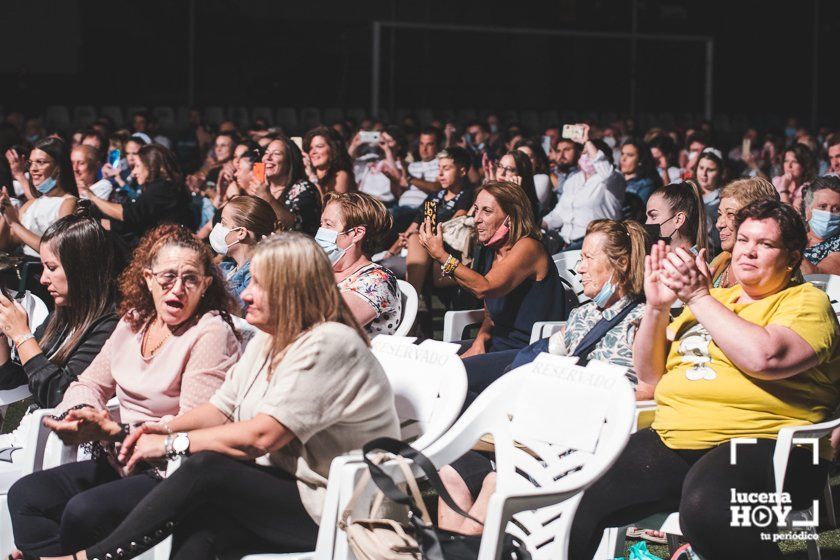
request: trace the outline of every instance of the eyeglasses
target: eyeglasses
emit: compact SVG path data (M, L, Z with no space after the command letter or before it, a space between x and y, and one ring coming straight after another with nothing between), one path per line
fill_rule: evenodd
M28 168L36 167L41 168L45 167L53 163L49 160L29 160L28 165L27 163Z
M179 277L184 288L189 291L195 290L206 276L189 273L180 275L167 271L158 272L150 271L158 284L164 291L168 291L172 289Z
M496 163L496 170L500 172L504 171L509 174L514 174L514 175L518 174L516 168L510 167L505 166L500 163Z

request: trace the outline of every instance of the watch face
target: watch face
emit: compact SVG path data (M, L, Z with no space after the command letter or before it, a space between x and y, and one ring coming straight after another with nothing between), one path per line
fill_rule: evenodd
M189 447L189 437L185 434L180 434L175 437L172 447L176 453L183 453L187 451Z

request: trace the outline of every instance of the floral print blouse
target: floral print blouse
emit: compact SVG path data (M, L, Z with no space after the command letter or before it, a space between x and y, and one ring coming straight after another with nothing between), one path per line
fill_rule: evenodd
M632 349L635 335L644 313L644 304L639 304L616 326L608 332L596 345L594 349L588 356L588 360L598 360L629 368L626 375L634 386L638 384L638 379L633 369L633 356ZM588 302L572 310L568 318L563 336L566 347L571 354L587 333L603 318L610 319L620 312L631 301L629 297L625 296L603 311L598 308L594 302Z
M339 283L338 287L341 292L352 291L373 307L376 312L376 317L364 329L372 336L379 334L393 334L396 330L400 323L402 314L400 293L395 275L388 269L372 262L346 278Z
M280 196L280 200L284 205L295 217L295 230L314 236L319 228L322 209L322 201L320 193L315 185L305 179L286 188Z
M832 253L840 251L840 234L837 234L832 237L812 247L805 248L804 256L811 264L816 266L824 259Z

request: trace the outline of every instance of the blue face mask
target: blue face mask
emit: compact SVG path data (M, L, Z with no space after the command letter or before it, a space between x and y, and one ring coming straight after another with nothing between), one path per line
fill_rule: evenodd
M613 276L611 273L610 279L604 284L599 292L593 299L599 309L604 309L607 303L613 296L616 290L616 285L611 282Z
M812 217L809 221L809 225L812 232L818 237L824 240L833 237L840 229L840 215L831 213L824 210L813 210Z
M326 252L331 264L335 266L344 255L349 246L346 249L338 247L336 241L339 234L348 232L340 232L320 227L316 234L315 239L319 246Z
M44 181L40 184L35 187L41 194L46 194L53 190L57 184L57 182L55 178L50 177Z

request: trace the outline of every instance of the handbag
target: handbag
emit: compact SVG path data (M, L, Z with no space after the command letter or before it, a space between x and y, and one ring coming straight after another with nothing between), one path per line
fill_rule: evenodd
M402 556L397 558L421 558L425 560L476 560L481 540L481 536L469 536L440 529L432 523L416 484L412 471L408 465L398 462L406 479L411 495L407 494L400 489L395 482L380 466L378 461L373 460L368 456L377 449L410 460L422 470L432 488L437 491L439 497L456 513L477 523L482 524L460 508L453 500L444 486L433 463L422 453L399 440L391 438L379 438L370 442L363 447L363 453L370 477L385 497L408 508L408 518L417 547L416 552L419 556ZM507 560L530 560L531 556L524 545L510 535L505 535L500 559ZM387 556L358 556L362 558L376 560L388 558ZM379 529L388 525L377 520Z
M466 215L462 215L447 221L440 224L444 242L453 249L461 253L461 263L468 266L472 261L472 247L474 239L474 234L475 222L473 216Z
M338 523L339 528L345 531L347 537L348 545L358 560L420 560L420 551L417 542L411 534L411 530L396 520L380 517L384 495L381 491L375 496L367 518L348 521L355 505L372 479L368 469L361 477ZM426 522L431 523L431 519L427 511L415 479L405 459L401 456L394 457L406 479L408 487L419 506L421 514ZM373 461L377 464L389 459L390 455L383 453L378 455Z

